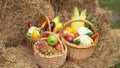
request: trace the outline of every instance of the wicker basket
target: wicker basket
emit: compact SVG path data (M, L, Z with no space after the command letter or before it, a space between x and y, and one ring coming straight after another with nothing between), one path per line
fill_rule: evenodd
M67 54L67 48L61 41L57 35L52 32L50 32L47 31L43 33L48 33L53 35L57 37L60 43L62 49L61 54L49 56L41 54L38 49L37 49L35 45L34 45L33 49L34 47L34 54L35 52L34 56L37 63L39 65L43 68L55 68L59 67L65 62ZM41 37L41 39L42 39L42 38Z
M29 37L26 35L27 47L30 51L33 51L33 46L34 44L37 40ZM48 24L49 31L51 31L50 23L50 19L45 15L42 15L38 21L38 26L36 27L41 27L39 26L43 23L41 23L43 18L45 18ZM30 27L30 26L29 25L29 27Z
M96 29L92 23L86 20L72 20L74 21L70 21L64 24L63 30L61 32L61 39L63 43L67 45L68 49L67 58L69 61L77 62L81 63L80 62L82 63L83 62L92 55L94 51L98 41L99 35L96 30ZM94 41L94 44L87 48L82 48L81 45L77 45L77 46L74 44L69 42L63 37L63 33L64 29L72 23L74 22L84 22L90 25L91 26L93 30L95 35L97 36Z

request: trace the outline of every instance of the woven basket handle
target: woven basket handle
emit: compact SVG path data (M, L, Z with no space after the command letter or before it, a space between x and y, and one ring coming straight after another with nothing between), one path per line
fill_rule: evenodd
M95 34L98 34L96 29L94 25L90 22L86 20L72 20L64 24L63 28L61 32L62 34L63 32L67 26L74 22L83 22L89 24L92 28L93 29Z
M50 32L51 31L50 20L48 16L44 15L43 15L39 18L38 23L38 27L40 27L41 26L42 18L45 18L48 24L48 28Z
M63 53L64 49L62 42L59 38L55 33L48 31L43 32L46 33L54 35L58 40L61 46L62 50Z

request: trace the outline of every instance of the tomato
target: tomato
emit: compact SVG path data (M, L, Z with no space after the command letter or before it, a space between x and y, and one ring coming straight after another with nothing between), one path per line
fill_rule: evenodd
M98 34L96 34L92 36L92 39L95 40L98 36Z

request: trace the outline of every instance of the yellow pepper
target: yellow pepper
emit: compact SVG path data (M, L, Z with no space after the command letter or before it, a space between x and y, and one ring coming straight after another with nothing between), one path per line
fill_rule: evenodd
M91 44L94 44L94 42L92 38L91 40Z
M67 27L66 29L71 33L76 34L77 33L75 29L71 27Z
M57 16L51 21L55 22L55 26L53 30L54 33L58 32L61 28L62 30L62 23L60 23L60 19L59 16Z
M57 23L53 31L55 33L60 30L62 29L62 23Z
M37 40L39 36L37 35L37 31L38 30L34 29L33 34L33 38Z

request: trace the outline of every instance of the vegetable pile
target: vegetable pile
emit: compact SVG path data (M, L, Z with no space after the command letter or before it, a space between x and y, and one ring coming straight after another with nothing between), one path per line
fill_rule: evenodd
M28 36L31 38L36 39L40 38L42 33L44 33L44 31L49 31L49 27L50 26L51 29L51 32L58 33L62 28L62 22L61 24L60 20L58 16L54 18L50 23L50 25L49 24L48 26L48 22L46 21L43 22L41 26L38 27L34 26L30 26L31 23L29 21L28 24L29 28L27 33L27 37Z
M65 30L63 31L63 35L65 39L71 43L75 44L77 47L77 45L83 48L86 48L94 45L94 41L97 36L95 35L93 30L89 25L84 22L72 22L69 26L65 27ZM86 10L83 10L79 16L79 13L78 8L75 8L74 10L74 14L72 18L72 20L87 20L91 22L92 22L92 25L93 23L96 27L97 25L96 21L91 18L92 17L87 17L86 14Z

